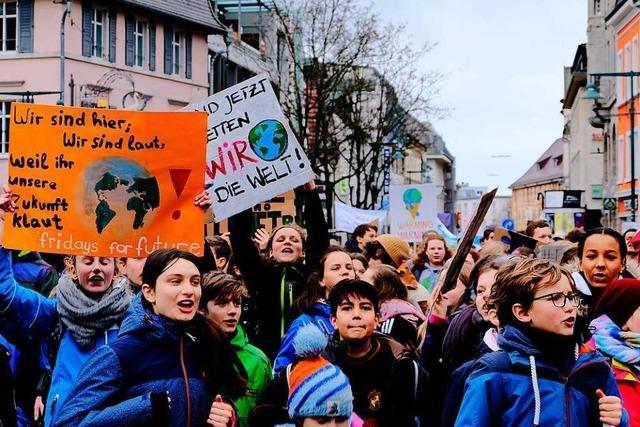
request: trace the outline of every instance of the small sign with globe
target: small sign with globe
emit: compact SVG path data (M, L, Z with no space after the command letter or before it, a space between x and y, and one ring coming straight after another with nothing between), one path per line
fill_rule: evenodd
M272 161L277 159L285 153L287 148L287 132L283 124L276 120L268 119L262 121L252 128L248 136L250 147L257 156L266 161Z
M208 116L206 175L205 179L211 195L215 220L219 222L254 205L282 194L313 179L314 175L308 159L292 131L282 111L267 74L261 74L184 108L185 111L205 111Z
M422 242L422 237L425 231L437 229L438 224L437 207L438 199L437 195L438 193L436 185L427 183L429 184L409 185L391 185L389 195L390 205L389 218L391 234L397 235L410 242Z

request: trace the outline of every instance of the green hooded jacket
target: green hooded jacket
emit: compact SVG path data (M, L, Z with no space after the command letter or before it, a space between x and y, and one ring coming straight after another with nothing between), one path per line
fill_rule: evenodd
M256 405L263 392L272 378L272 365L264 353L258 348L249 343L248 337L239 325L235 335L230 342L232 347L242 364L247 375L247 390L245 396L239 398L234 401L236 408L240 427L248 427L248 417L250 412Z

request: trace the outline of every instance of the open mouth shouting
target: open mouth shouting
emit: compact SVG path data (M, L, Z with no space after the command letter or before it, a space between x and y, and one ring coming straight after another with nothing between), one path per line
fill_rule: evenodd
M88 280L93 284L93 283L97 284L101 284L104 282L104 278L102 276L98 275L91 275Z
M90 276L89 276L87 280L88 284L88 289L93 291L97 291L102 290L105 284L105 280L103 276L101 275L94 274Z
M189 314L195 311L195 301L194 301L190 299L186 299L182 300L179 300L177 304L178 308L181 312Z

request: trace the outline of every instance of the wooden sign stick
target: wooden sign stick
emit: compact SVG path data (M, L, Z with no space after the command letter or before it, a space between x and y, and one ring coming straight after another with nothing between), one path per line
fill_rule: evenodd
M497 187L492 190L481 197L473 217L466 230L463 238L460 242L457 250L451 262L441 286L437 291L432 303L427 312L427 320L434 306L440 295L445 293L455 286L460 271L471 248L476 235L486 215L497 192Z

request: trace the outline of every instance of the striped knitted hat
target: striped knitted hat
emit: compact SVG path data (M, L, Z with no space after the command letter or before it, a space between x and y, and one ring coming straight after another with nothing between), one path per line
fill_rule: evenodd
M351 417L353 410L353 396L348 379L340 369L326 360L320 355L327 343L327 338L314 324L309 324L300 328L294 337L293 344L299 362L289 366L288 371L289 394L288 403L288 409L291 419L303 419L309 417Z

